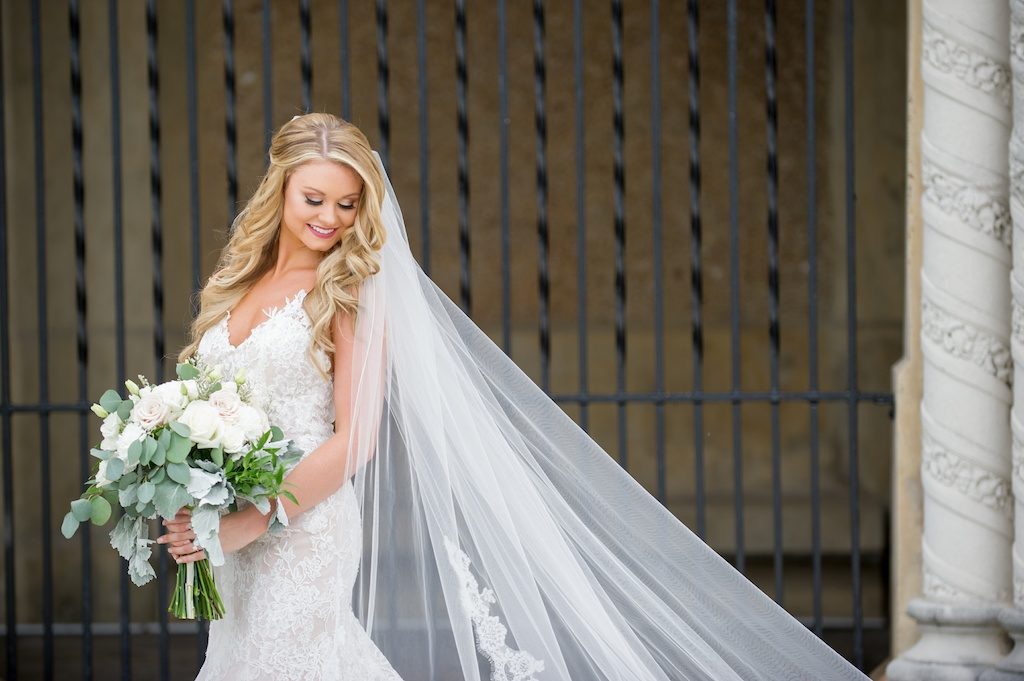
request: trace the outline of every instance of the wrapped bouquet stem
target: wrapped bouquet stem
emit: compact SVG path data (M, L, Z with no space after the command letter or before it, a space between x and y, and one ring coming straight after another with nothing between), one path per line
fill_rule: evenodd
M140 374L141 385L126 380L127 398L110 389L91 408L102 420L102 442L90 452L98 461L84 493L74 501L62 524L62 533L69 539L83 521L103 525L110 520L113 505L121 506L122 515L111 532L111 545L127 562L128 573L135 585L145 585L156 575L149 561L152 553L148 521L158 517L173 518L181 508L190 508L196 546L207 551L205 560L179 564L169 612L182 619L218 619L224 615L224 605L215 585L213 567L225 562L219 539L221 515L237 509L237 500L244 499L268 515L273 500L282 495L298 503L293 494L284 489L284 475L304 453L275 426L270 424L266 413L254 403L241 373L229 381L222 381L219 368L203 366L194 358L177 365L178 379L153 386ZM267 522L272 533L289 523L281 503Z

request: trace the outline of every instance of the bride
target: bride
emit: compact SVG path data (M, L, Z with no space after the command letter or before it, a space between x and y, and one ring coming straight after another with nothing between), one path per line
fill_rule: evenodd
M280 499L291 523L282 534L266 534L267 519L249 504L223 517L220 534L226 560L214 573L228 613L213 623L200 679L409 681L462 679L502 681L585 680L823 680L867 678L760 591L666 510L535 386L425 275L412 257L397 199L382 164L358 127L326 113L293 117L272 138L269 167L252 197L236 219L214 274L201 292L201 307L179 361L195 354L232 376L240 369L266 412L306 453L285 478L299 504ZM205 558L183 508L159 539L178 563Z

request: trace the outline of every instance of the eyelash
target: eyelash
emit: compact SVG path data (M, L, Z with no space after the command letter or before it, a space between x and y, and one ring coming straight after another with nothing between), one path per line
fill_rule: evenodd
M322 201L317 201L307 198L305 199L308 204L315 206L320 206L322 203ZM345 205L347 204L338 204L342 209L349 210L353 209L356 206L353 204Z

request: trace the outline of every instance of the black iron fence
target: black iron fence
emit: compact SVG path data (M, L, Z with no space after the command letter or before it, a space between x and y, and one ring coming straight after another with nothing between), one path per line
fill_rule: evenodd
M192 678L205 650L204 628L167 619L168 561L160 552L155 607L132 608L140 597L118 565L117 592L98 586L93 566L108 549L89 532L79 532L80 564L70 571L54 554L59 538L52 514L68 501L59 493L89 477L90 403L99 392L128 378L132 342L149 335L153 380L162 381L184 327L177 303L196 291L220 242L209 238L212 214L220 234L244 197L242 151L268 143L272 129L300 110L329 108L363 125L411 205L406 219L422 263L538 382L631 471L639 446L654 451L645 485L674 511L673 461L687 461L686 519L702 538L709 533L708 465L731 465L731 510L732 537L716 537L725 555L753 578L763 562L766 589L782 604L788 564L804 575L799 617L864 668L866 631L883 635L889 625L884 607L886 546L862 553L859 417L864 409L892 409L889 389L863 390L859 379L854 124L853 0L826 9L809 0L781 4L803 19L789 68L801 70L801 139L780 150L777 3L647 3L532 3L532 15L504 0L489 6L416 1L415 11L379 0L372 6L373 38L364 37L370 3L253 2L165 2L89 4L86 24L79 1L4 4L0 78L0 438L4 532L5 678L107 675L116 656L122 677ZM745 452L752 444L750 408L766 408L769 474L771 551L750 551ZM138 277L128 281L127 238L138 238L139 218L126 218L127 159L142 155L148 166L148 327L137 332ZM820 224L820 57L827 52L837 70L840 165L829 170L841 187L828 224ZM805 454L807 547L792 552L784 543L785 475L795 463L785 458L784 409L800 407L799 438ZM822 536L821 447L840 450L848 512L842 551L829 550ZM802 386L785 385L782 282L787 256L803 262L799 330ZM764 73L752 96L761 99L760 131L744 128L745 45L756 40ZM805 218L780 220L780 152L801 169L802 184L785 188ZM823 381L819 281L830 280L831 366L834 386ZM53 375L51 335L68 336L73 326L75 376ZM470 192L490 185L497 199L492 222L475 224ZM883 608L864 614L862 574L868 562L883 594ZM747 285L744 243L764 245L762 284ZM146 97L125 100L126 71L143 54ZM371 112L363 44L374 44L375 116L355 113L352 102ZM134 128L126 140L126 108L146 110L147 155ZM89 202L109 204L109 237L94 237ZM532 60L509 62L511 32L532 37ZM843 616L825 615L827 574L849 606ZM75 461L51 444L55 428L77 430ZM628 83L638 32L647 51L643 82ZM720 18L726 43L707 43L700 9ZM93 343L95 309L110 310L109 345ZM532 182L518 181L523 153L513 142L532 138ZM486 52L496 80L471 81L471 61ZM532 103L532 130L513 126L515 98ZM819 271L822 230L837 247L829 261L839 275ZM315 90L322 61L330 59L333 101ZM641 118L646 152L629 147L629 115ZM722 208L711 222L703 216L711 173ZM645 209L631 216L627 181L636 175ZM454 64L454 87L433 78L430 69L449 59ZM714 91L726 97L707 106L706 59L716 63ZM262 136L238 141L242 115L258 121ZM744 381L750 352L767 371L767 380ZM765 212L752 216L740 188L755 187ZM760 177L745 181L743 157L764 158ZM721 141L727 163L708 169L703 156ZM552 185L567 170L574 176L554 209ZM706 341L711 325L728 344L710 358ZM470 108L488 93L497 116L485 119ZM117 602L117 621L97 620L99 602ZM481 36L466 13L486 13L492 33ZM219 50L220 87L209 84L210 53ZM27 338L37 355L34 372L14 340ZM205 108L222 117L219 143L212 140ZM16 444L32 428L39 448L28 456ZM55 186L49 163L70 167L65 186ZM89 366L98 352L112 361L99 380ZM753 320L746 299L764 297L766 315ZM526 66L532 69L532 97L516 89ZM440 226L450 203L458 218L454 235ZM725 136L708 142L701 128L713 119ZM608 216L587 209L605 193L611 196ZM787 255L779 243L793 233L803 252ZM839 12L839 33L823 28L825 12ZM111 279L110 296L93 294L94 280ZM634 381L630 362L650 368L648 380ZM297 68L287 61L278 52L297 42ZM224 155L211 172L202 165L221 144ZM823 446L821 422L828 409L833 436ZM684 127L663 114L671 105L684 111ZM63 86L67 116L53 114L65 102L46 99ZM97 50L104 47L84 77L85 49ZM259 89L239 102L240 77ZM599 114L610 136L587 132ZM81 600L71 605L55 595L69 587ZM642 358L626 347L639 328ZM14 179L33 169L30 194ZM33 122L30 133L10 120L10 112ZM164 116L174 108L174 136L169 142ZM210 195L226 198L226 213L210 207ZM548 107L557 75L561 107ZM448 56L430 47L450 34ZM23 299L34 300L34 325L24 314ZM165 205L164 187L173 182L177 199ZM569 134L549 135L554 116ZM437 104L454 90L454 112ZM18 595L38 583L39 600ZM668 360L689 384L671 378ZM611 180L596 189L588 174ZM283 12L297 19L297 26L278 21ZM168 167L167 152L186 162ZM727 423L721 443L710 435ZM142 45L125 34L141 29ZM161 76L174 73L173 93ZM753 151L740 140L761 139Z

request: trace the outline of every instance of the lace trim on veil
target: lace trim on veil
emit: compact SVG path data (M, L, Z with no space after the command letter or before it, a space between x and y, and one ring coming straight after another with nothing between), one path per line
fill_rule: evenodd
M510 647L505 642L507 630L498 617L490 613L490 606L497 601L492 589L487 588L479 589L477 580L470 571L470 558L449 538L445 536L445 544L450 561L459 578L461 601L464 610L471 619L476 631L478 649L488 660L492 666L491 681L537 681L534 674L544 670L544 661L536 659L527 653Z

